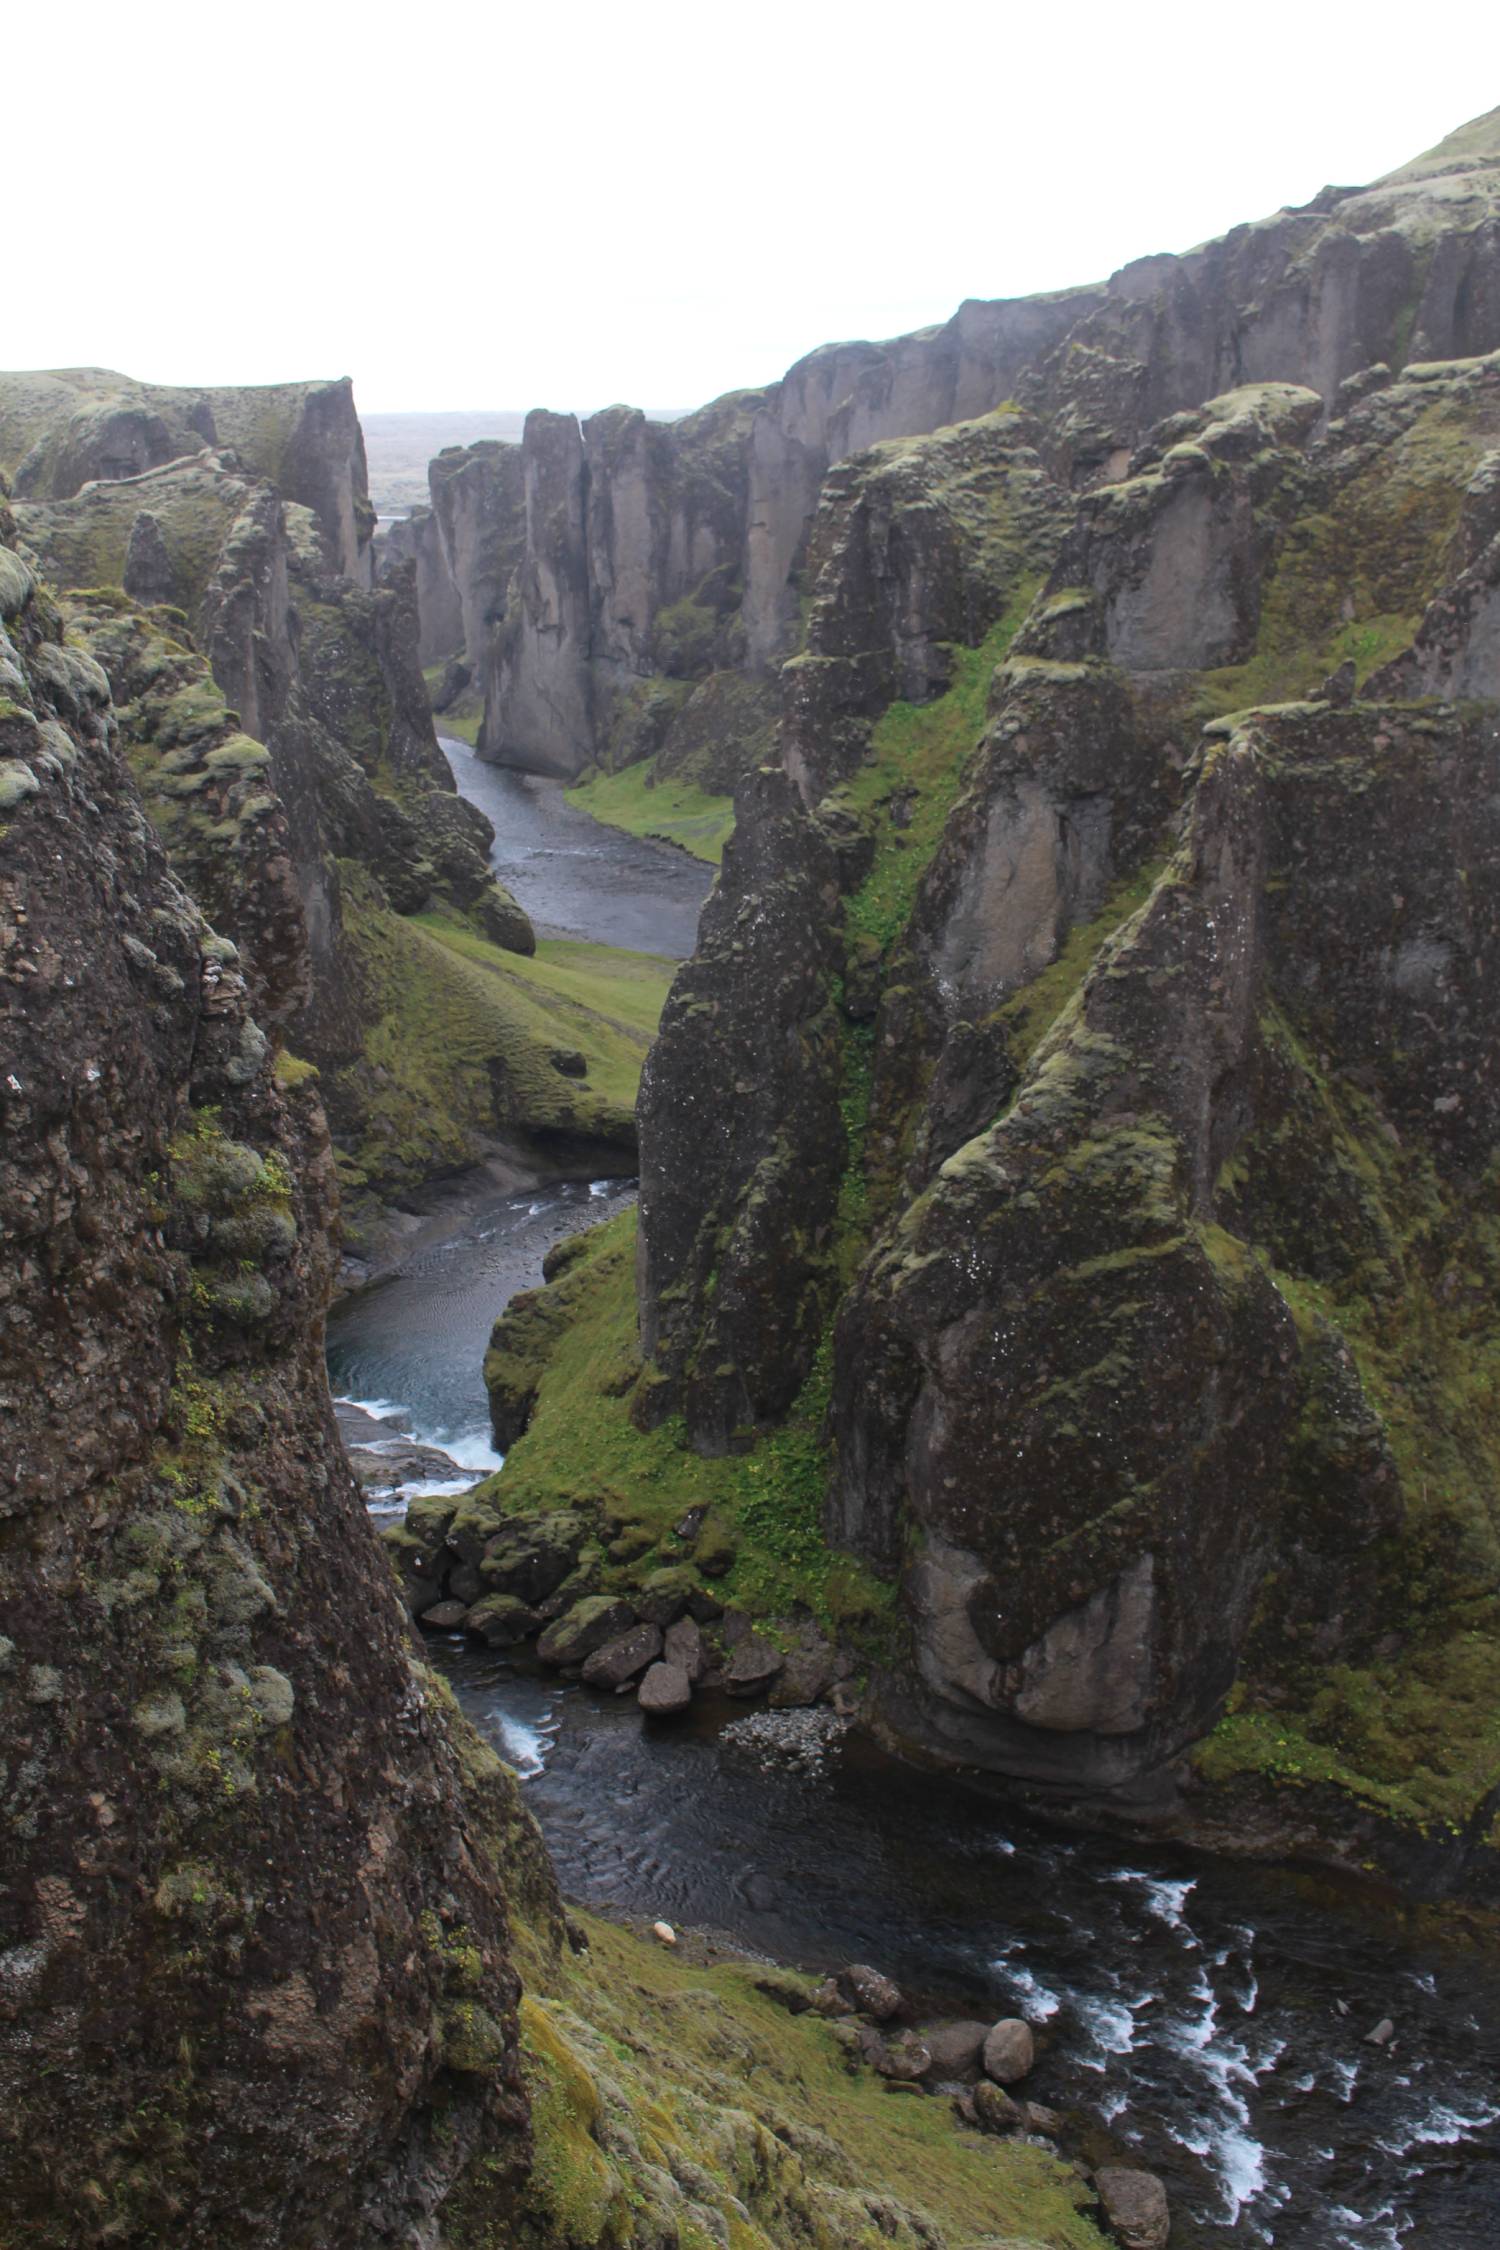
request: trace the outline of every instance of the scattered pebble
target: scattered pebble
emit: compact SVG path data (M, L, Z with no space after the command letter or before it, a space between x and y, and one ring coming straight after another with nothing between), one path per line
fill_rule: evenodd
M823 1773L831 1750L850 1723L848 1718L826 1708L763 1710L729 1722L722 1730L721 1739L748 1753L761 1770L768 1772L787 1768L811 1777Z

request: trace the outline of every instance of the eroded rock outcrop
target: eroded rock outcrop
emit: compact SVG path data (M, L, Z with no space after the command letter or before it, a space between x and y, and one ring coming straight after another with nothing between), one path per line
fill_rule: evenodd
M37 2245L153 2240L286 2245L412 2238L469 2160L488 2152L502 2178L524 2172L527 2146L499 1836L513 1814L508 1777L457 1737L415 1665L329 1417L320 1328L332 1272L333 1164L315 1091L283 1089L234 956L176 880L128 777L105 672L74 642L11 548L1 545L0 834L0 1214L5 1263L0 1689L6 1736L0 1900L0 2162L10 2223ZM297 943L272 866L255 849L243 877L271 893L260 924Z
M522 553L486 656L485 754L507 765L567 777L660 753L685 699L672 683L708 681L726 669L761 678L797 647L813 575L808 540L829 469L880 441L929 433L1017 401L1039 418L1047 468L1076 489L1119 476L1149 428L1214 396L1255 383L1308 388L1330 411L1346 378L1500 349L1500 164L1493 114L1371 188L1337 188L1187 253L1141 258L1099 284L1028 299L965 303L947 324L882 344L831 345L811 354L765 390L733 394L669 426L614 407L579 429L570 417L539 415L520 450L528 492ZM475 666L474 613L500 614L488 564L469 578L447 542L465 612L466 661Z
M1496 164L1471 138L1373 191L1333 196L1108 292L1089 314L1095 350L1038 359L997 490L1032 526L998 573L974 572L975 534L945 547L941 462L963 433L854 457L828 477L807 552L817 578L806 653L785 666L779 756L741 797L742 824L644 1083L639 1420L682 1413L691 1444L714 1455L827 1398L833 1442L828 1535L900 1585L910 1644L877 1699L892 1733L1056 1790L1112 1795L1213 1835L1427 1859L1426 1880L1481 1881L1494 1766L1461 1716L1493 1671L1500 1560L1480 1309L1494 1284L1485 1198L1497 1147L1492 1019L1500 846L1494 827L1497 358L1423 361L1392 373L1393 274L1445 339L1487 334ZM1240 303L1240 384L1224 391L1215 317ZM1047 573L1028 614L1000 616L1030 562ZM1170 409L1152 429L1130 427L1144 399ZM1200 356L1172 359L1178 323Z
M377 586L355 581L323 514L246 471L241 451L206 447L128 480L92 481L73 497L23 503L17 511L24 542L57 584L71 590L120 588L131 600L89 591L71 607L74 631L92 638L113 682L133 763L186 879L200 888L225 933L242 945L260 1005L285 1021L290 1044L319 1070L352 1187L386 1192L473 1160L489 1135L528 1125L523 1104L494 1094L494 1070L515 1078L516 1029L500 1007L476 1056L470 1029L425 1076L424 1096L391 1095L369 1048L393 1018L435 1018L445 958L429 939L407 934L400 917L435 906L502 948L530 954L536 942L527 917L489 871L490 823L459 796L436 742L421 668L414 564L389 563ZM240 878L254 839L272 856L304 933L300 992L273 992L277 935L254 921L268 892ZM340 444L309 410L286 439L301 490L329 486ZM231 393L215 394L217 419L236 429L250 410ZM222 787L232 755L242 782L233 805Z

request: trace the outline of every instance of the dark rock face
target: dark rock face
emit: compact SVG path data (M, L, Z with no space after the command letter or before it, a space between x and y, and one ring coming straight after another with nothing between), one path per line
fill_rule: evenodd
M1331 407L1341 385L1370 369L1482 354L1500 348L1500 170L1472 133L1367 189L1335 189L1189 253L1138 259L1100 285L1021 300L965 303L946 325L887 343L825 346L762 391L735 393L672 425L649 425L637 411L613 407L578 432L570 417L540 416L521 447L529 499L504 622L487 660L486 754L507 765L563 776L660 752L682 713L670 683L711 680L729 667L764 676L797 646L811 532L829 471L875 444L941 430L1017 401L1040 420L1046 466L1068 488L1118 476L1145 433L1164 418L1251 383L1304 385ZM493 605L494 568L466 564L445 531L453 580L464 602L466 657L475 664L474 613ZM1214 536L1205 494L1183 492L1183 529ZM900 654L920 669L922 633Z
M1205 252L1119 277L1077 317L1095 350L1042 354L1013 386L1028 410L845 461L830 477L806 552L817 574L806 653L785 665L779 758L741 791L739 830L642 1090L641 1415L681 1412L700 1451L743 1444L787 1410L832 1328L830 1538L900 1584L912 1646L881 1688L890 1731L959 1761L1197 1821L1203 1786L1275 1791L1277 1748L1328 1784L1318 1805L1265 1815L1259 1830L1369 1850L1383 1818L1448 1823L1440 1881L1464 1877L1466 1830L1500 1777L1477 1748L1433 1790L1420 1740L1467 1736L1470 1601L1500 1605L1497 1437L1471 1392L1488 1351L1475 1324L1494 1263L1482 1191L1497 1143L1493 1000L1500 855L1487 774L1497 746L1500 358L1391 369L1389 277L1424 273L1421 317L1449 342L1488 315L1493 160L1446 206L1462 158L1233 236ZM980 701L922 709L1038 568L1046 579ZM961 779L935 762L947 708L975 712ZM1239 292L1246 382L1221 390L1231 292Z
M535 950L529 919L489 873L490 823L459 797L435 739L421 664L414 564L388 564L377 587L353 580L322 514L241 473L238 454L202 449L133 483L92 483L80 496L22 507L21 532L53 578L66 589L129 586L176 606L147 616L92 592L71 614L109 672L131 761L180 870L243 953L257 1006L285 1024L291 1045L323 1072L325 1097L342 1147L364 1147L380 1180L379 1091L364 1067L370 1027L388 1007L391 916L443 903L510 951ZM296 477L334 515L347 446L342 414L331 407L301 424ZM216 394L218 421L233 420L239 394ZM471 1107L494 1107L481 1066ZM275 897L281 923L262 919Z
M320 1328L334 1260L332 1158L315 1094L280 1090L231 947L217 940L173 874L126 770L104 670L73 643L9 546L0 546L0 819L0 1216L5 1262L0 1704L4 1715L0 2177L11 2225L43 2249L120 2239L287 2246L406 2237L421 2227L467 2160L490 2150L502 2176L525 2167L525 2108L516 2061L508 1929L495 1852L514 1812L504 1771L452 1728L405 1647L399 1608L330 1421Z
M0 375L0 470L20 500L68 500L93 480L120 481L211 449L224 449L245 474L273 482L287 499L312 510L339 571L368 585L374 516L369 500L363 441L349 380L247 389L183 389L145 384L107 370L84 370Z

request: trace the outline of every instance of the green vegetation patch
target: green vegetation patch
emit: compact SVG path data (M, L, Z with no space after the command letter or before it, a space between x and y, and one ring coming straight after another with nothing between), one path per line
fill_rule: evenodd
M691 781L672 776L658 776L655 757L610 774L598 773L566 792L567 801L598 820L639 837L678 845L699 859L718 866L734 823L733 798L707 793Z
M1354 660L1358 686L1410 644L1427 605L1450 574L1449 558L1465 487L1479 461L1500 434L1473 403L1439 393L1402 433L1372 451L1374 457L1335 494L1322 512L1305 514L1287 531L1264 593L1255 653L1247 662L1202 674L1196 707L1204 717L1310 697L1345 660Z
M600 1510L649 1536L650 1546L619 1571L621 1583L693 1557L672 1529L689 1509L708 1506L722 1525L735 1560L717 1587L724 1598L758 1615L785 1616L801 1604L823 1622L875 1650L890 1629L894 1596L850 1559L830 1553L821 1531L827 1460L823 1429L829 1394L830 1356L826 1345L785 1424L748 1455L708 1460L688 1450L680 1421L642 1431L630 1411L640 1372L634 1277L637 1219L633 1210L590 1232L560 1278L542 1296L549 1313L534 1331L535 1353L522 1385L537 1392L530 1426L511 1448L504 1471L478 1489L476 1503L505 1515L534 1516L565 1508Z
M768 2250L793 2241L851 2250L886 2241L901 2250L1021 2240L1039 2250L1100 2250L1080 2176L1043 2147L962 2130L945 2103L895 2095L866 2067L850 2064L828 2024L813 2013L794 2014L768 1990L765 1971L745 1962L692 1962L591 1916L579 1916L589 1951L563 1959L548 1985L523 2005L523 2056L535 2103L536 2171L557 2240L583 2249L613 2240L624 2211L665 2178L671 2184L676 2238L697 2250L727 2239L732 2250ZM464 2236L459 2250L488 2250L506 2237ZM619 2157L633 2143L642 2161L626 2170ZM786 1974L777 1981L799 1989L806 1981Z
M404 919L391 912L373 878L358 863L340 862L344 932L360 985L366 1029L360 1060L324 1077L324 1093L344 1147L341 1173L349 1187L405 1185L475 1161L487 1136L504 1127L541 1135L578 1135L634 1147L634 1107L641 1067L673 973L671 962L589 945L545 944L532 960L501 950L458 921L434 912ZM559 1068L558 1057L582 1058L582 1074Z
M1290 1238L1258 1251L1307 1342L1343 1338L1399 1479L1405 1524L1375 1550L1377 1618L1387 1634L1361 1662L1331 1664L1280 1631L1283 1591L1274 1579L1264 1588L1248 1665L1227 1716L1196 1754L1200 1770L1214 1781L1256 1772L1283 1786L1333 1785L1362 1804L1420 1829L1460 1830L1500 1780L1500 1335L1492 1315L1500 1284L1500 1162L1477 1193L1454 1193L1417 1142L1394 1140L1373 1100L1346 1078L1326 1076L1286 1018L1273 1012L1263 1028L1272 1052L1299 1075L1309 1100L1272 1133L1243 1145L1220 1193L1253 1201L1262 1178L1295 1183L1296 1210L1284 1221Z
M1017 584L1005 611L976 648L953 647L953 682L944 695L928 704L893 703L875 725L869 757L848 787L847 797L854 810L868 820L876 845L875 861L867 878L845 909L850 933L870 938L886 953L907 923L920 885L960 791L965 770L983 729L991 680L1035 597L1037 579L1027 576ZM889 816L899 802L906 825L898 827Z

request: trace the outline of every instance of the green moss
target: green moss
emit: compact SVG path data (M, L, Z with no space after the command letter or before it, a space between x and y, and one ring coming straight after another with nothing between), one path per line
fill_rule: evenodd
M668 989L673 964L651 957L568 943L543 943L533 960L502 950L451 917L431 913L405 919L392 914L373 879L356 863L341 862L345 935L361 984L366 1031L360 1060L324 1077L324 1098L346 1151L344 1174L350 1185L411 1183L475 1161L486 1137L503 1127L544 1136L580 1136L634 1146L633 1112L641 1065ZM588 1070L582 1079L561 1074L552 1057L565 1047L582 1053Z
M1019 581L1003 614L978 647L953 649L953 683L943 696L928 704L894 703L874 728L869 756L846 793L852 809L868 822L876 847L872 870L845 909L850 934L867 936L886 952L908 920L920 884L960 790L965 769L982 731L991 679L1028 610L1037 586L1034 576ZM897 826L889 815L898 803L905 809L905 826Z
M733 798L708 794L692 782L675 776L659 776L655 758L606 774L598 774L566 791L567 801L602 822L643 838L675 844L710 864L718 865L734 824Z
M1322 682L1346 660L1354 660L1358 685L1409 645L1425 608L1445 580L1465 485L1495 436L1465 402L1440 395L1329 499L1324 512L1303 514L1285 536L1265 590L1254 655L1245 663L1205 673L1200 682L1196 706L1203 717L1316 695Z
M1264 1591L1236 1706L1197 1754L1201 1770L1215 1781L1253 1772L1281 1787L1327 1786L1414 1827L1459 1830L1500 1781L1500 1402L1500 1342L1490 1310L1500 1289L1500 1226L1493 1189L1475 1196L1447 1184L1417 1140L1395 1140L1371 1097L1348 1079L1330 1077L1285 1015L1273 1009L1262 1026L1267 1046L1296 1092L1276 1126L1246 1141L1219 1189L1229 1215L1253 1213L1262 1246L1256 1252L1292 1312L1307 1353L1323 1338L1343 1341L1399 1481L1403 1526L1374 1550L1376 1629L1392 1636L1387 1647L1332 1666L1281 1630L1282 1600L1274 1581ZM1293 1201L1277 1200L1275 1181L1295 1181Z
M460 2237L459 2250L491 2250L517 2242L580 2250L628 2239L674 2239L690 2250L728 2241L731 2250L775 2250L794 2241L826 2250L869 2250L882 2241L903 2250L957 2250L975 2242L1023 2241L1039 2250L1100 2250L1081 2177L1045 2148L961 2129L946 2103L892 2096L872 2071L849 2063L827 2023L812 2012L792 2014L765 1988L764 1970L749 1964L690 1961L589 1916L578 1916L589 1951L563 1959L546 1987L522 2003L523 2057L534 2106L536 2220L513 2214Z
M642 1431L631 1417L632 1398L640 1372L634 1286L636 1215L631 1211L595 1230L549 1292L548 1315L529 1378L537 1396L529 1427L508 1454L505 1470L480 1490L483 1499L503 1512L530 1516L574 1506L606 1511L626 1528L646 1532L649 1548L681 1555L671 1530L687 1509L707 1505L723 1524L736 1559L718 1587L725 1598L759 1615L785 1615L801 1604L828 1625L844 1627L881 1646L892 1616L893 1595L847 1558L830 1553L820 1528L827 1466L824 1432L831 1362L826 1347L785 1424L748 1454L709 1461L688 1450L680 1422ZM618 1566L605 1581L638 1575Z

